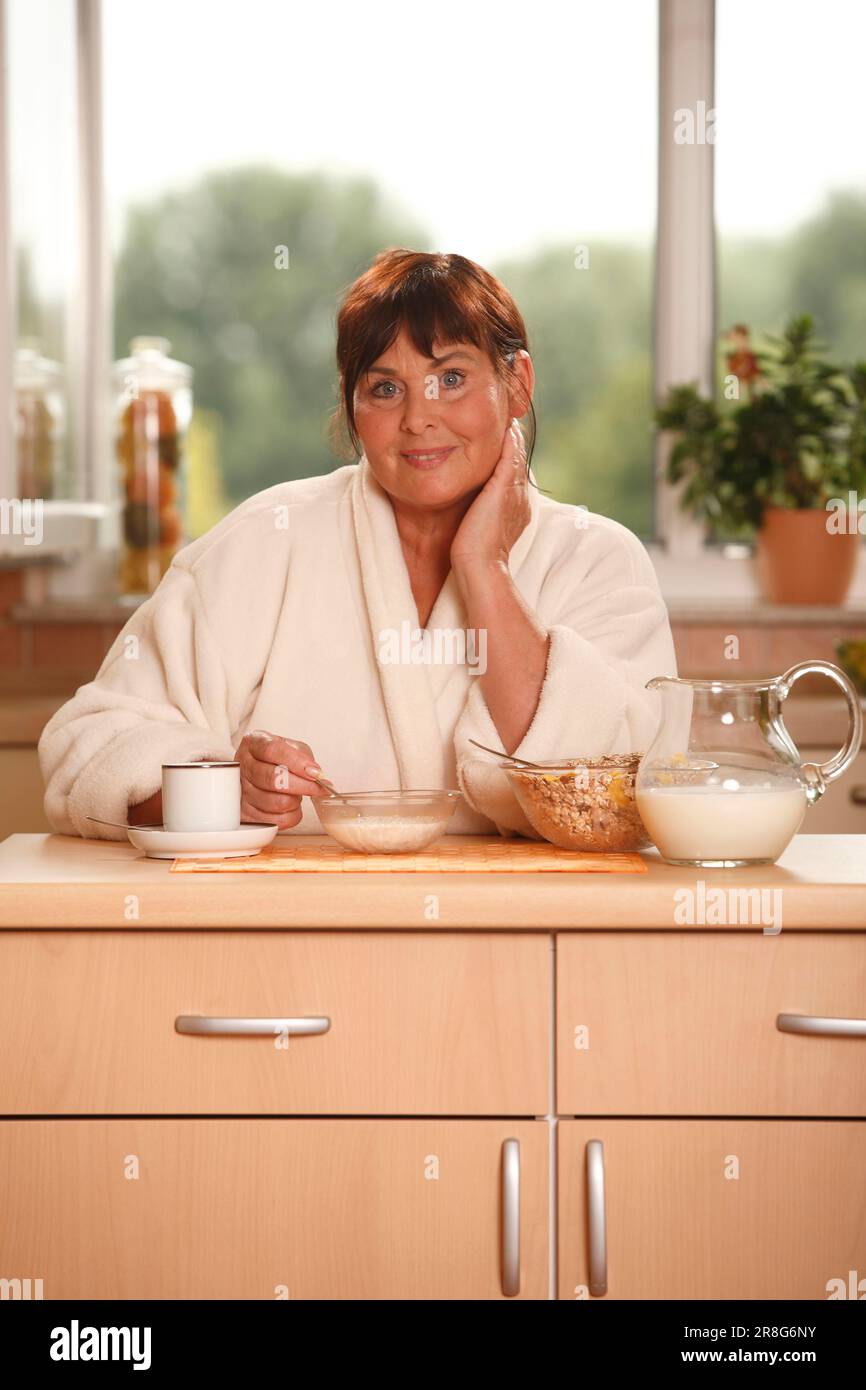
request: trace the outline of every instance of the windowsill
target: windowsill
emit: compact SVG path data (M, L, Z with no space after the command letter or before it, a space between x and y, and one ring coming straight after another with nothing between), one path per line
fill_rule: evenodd
M866 626L866 601L861 600L839 606L774 604L757 596L755 599L680 599L665 600L671 623L711 625L722 623L736 623L757 626L795 625L799 626Z
M844 604L837 606L772 604L764 597L758 578L756 564L753 555L727 555L712 547L691 551L680 556L671 554L661 545L651 543L646 545L672 620L687 622L711 622L714 616L730 614L757 624L778 622L793 623L862 621L866 615L866 545L860 546L855 574Z
M665 601L672 624L709 626L735 623L754 626L866 626L866 601L861 600L840 606L771 604L757 596L753 599L676 598ZM114 597L68 600L47 599L41 602L21 602L11 608L8 615L11 621L22 624L124 624L135 610L145 601L147 596Z
M756 626L863 625L866 620L866 546L862 546L854 579L844 605L773 605L763 597L751 555L731 556L710 548L677 557L660 545L647 542L646 549L652 561L672 623L697 625L736 621ZM33 547L13 557L0 551L0 569L21 569L25 576L22 600L7 615L16 623L86 623L123 625L145 598L123 596L112 591L117 569L117 549L99 545L94 534L91 546L74 547L63 556Z

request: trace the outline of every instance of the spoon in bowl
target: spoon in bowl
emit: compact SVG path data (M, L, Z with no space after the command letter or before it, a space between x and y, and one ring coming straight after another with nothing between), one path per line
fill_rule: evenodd
M318 777L309 772L305 774L308 779L315 782L325 790L329 795L339 799L345 799L345 796L337 791L329 779L322 777Z
M518 758L503 751L489 748L470 738L469 742L486 752L490 753L521 766L541 770L541 765L527 760Z

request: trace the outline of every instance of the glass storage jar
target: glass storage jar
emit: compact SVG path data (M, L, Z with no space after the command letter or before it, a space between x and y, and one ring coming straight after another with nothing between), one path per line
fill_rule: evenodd
M130 344L130 357L114 363L113 379L115 391L115 449L120 471L123 536L119 581L122 594L149 594L155 589L177 551L187 539L184 530L185 488L185 442L192 411L192 367L169 357L170 342L160 337L135 337Z
M59 363L41 356L39 343L35 340L27 340L15 352L13 375L15 420L15 436L18 494L22 498L51 500L63 494L63 463L66 421L66 410L62 368Z

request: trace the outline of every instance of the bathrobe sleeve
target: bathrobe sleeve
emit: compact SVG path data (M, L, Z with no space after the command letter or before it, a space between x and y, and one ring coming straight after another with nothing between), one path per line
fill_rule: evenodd
M617 523L600 518L586 531L579 548L570 543L556 556L542 583L536 611L551 636L547 667L535 715L520 745L512 751L519 757L538 762L596 754L645 751L657 728L659 694L644 689L646 682L656 675L676 675L676 658L668 616L651 560L637 536ZM503 836L515 833L539 839L525 817L496 758L479 751L469 741L470 737L489 747L502 747L502 739L490 716L479 677L475 678L454 735L458 783L471 807L491 820Z
M45 787L44 814L55 831L89 837L124 840L125 831L88 822L87 815L126 823L128 807L148 798L161 787L161 765L173 761L233 760L234 754L226 713L226 682L222 660L210 623L202 607L194 573L174 561L153 595L136 610L109 650L95 678L82 686L47 722L37 747Z

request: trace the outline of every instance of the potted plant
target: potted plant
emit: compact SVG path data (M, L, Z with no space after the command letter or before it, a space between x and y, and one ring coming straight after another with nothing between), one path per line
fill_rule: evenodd
M758 576L767 598L778 603L837 604L843 602L855 570L860 535L866 533L866 456L866 360L845 369L823 358L809 314L791 319L781 339L767 334L765 350L752 348L748 327L738 324L725 338L729 343L723 405L700 396L695 383L673 386L655 413L656 426L678 435L667 461L667 479L674 484L686 480L680 505L705 521L715 539L755 541Z

